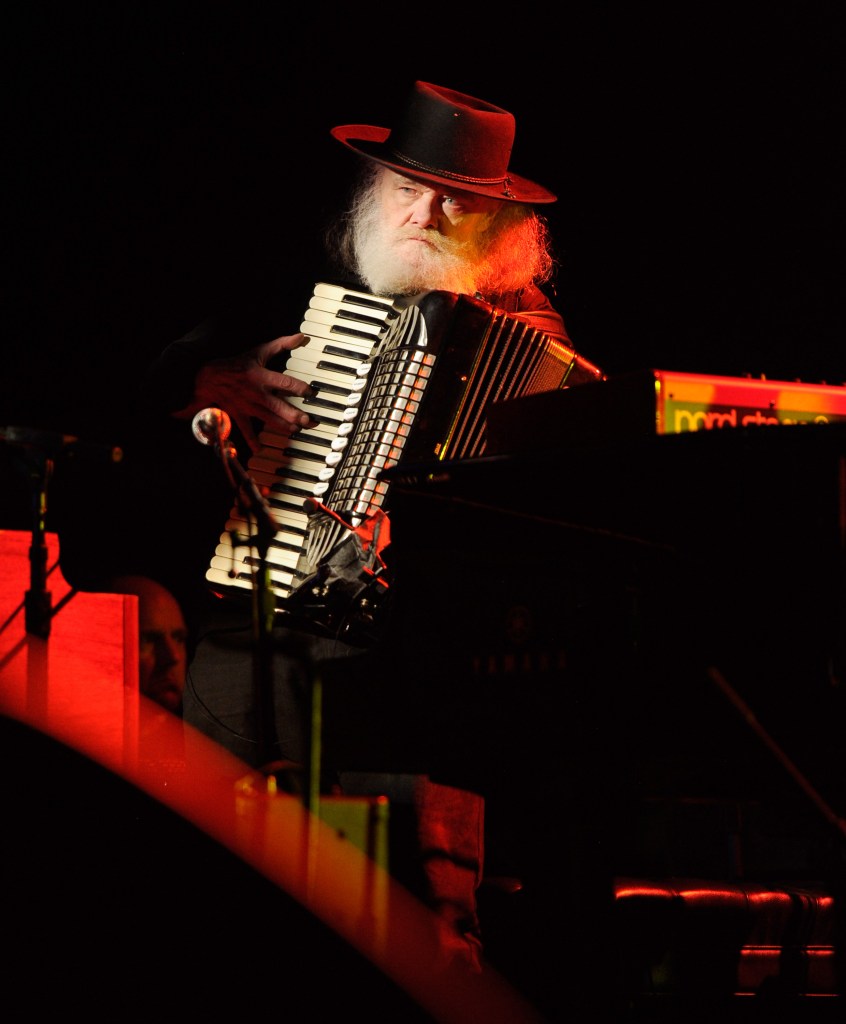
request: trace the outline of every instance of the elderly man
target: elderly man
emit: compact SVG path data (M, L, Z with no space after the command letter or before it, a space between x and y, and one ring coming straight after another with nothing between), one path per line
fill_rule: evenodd
M274 763L299 766L309 759L310 686L321 661L360 653L345 637L313 634L306 626L277 618L266 651L270 663L256 664L255 609L250 603L213 595L205 579L207 565L232 505L232 483L222 471L214 485L202 486L198 458L215 461L191 440L184 425L208 409L222 410L236 427L232 439L216 438L221 452L244 443L253 454L262 448L262 431L305 444L320 421L320 386L285 365L311 339L299 329L308 297L293 298L294 285L277 282L262 296L216 315L168 346L150 368L141 388L145 482L134 486L131 517L145 521L145 501L153 493L168 504L154 531L145 530L148 557L185 607L193 639L184 714L187 720L252 764L263 759L259 733L272 736ZM563 320L543 289L556 268L546 220L536 208L555 201L556 195L510 168L516 121L511 113L487 101L427 82L416 81L393 129L365 124L334 127L332 136L360 159L361 171L348 205L325 234L328 265L309 280L332 280L403 307L427 292L442 291L479 300L562 343L568 342ZM363 775L339 765L341 793L385 793L398 808L403 803L416 811L416 865L392 864L407 879L419 873L419 894L449 922L443 952L479 969L481 942L475 893L483 875L484 800L480 794L432 782L425 773ZM168 469L165 445L151 443L157 424L179 425L181 452ZM257 676L272 692L256 694ZM202 520L216 524L207 534L199 527ZM292 267L291 280L302 275L303 267ZM387 720L381 726L389 732L397 725ZM399 686L404 669L396 665Z

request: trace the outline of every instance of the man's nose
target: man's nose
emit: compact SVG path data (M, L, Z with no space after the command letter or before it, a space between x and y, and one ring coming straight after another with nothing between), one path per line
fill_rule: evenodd
M166 637L158 640L156 646L157 660L161 663L169 665L174 664L178 661L181 655L181 645L178 641Z
M412 214L411 219L414 226L429 228L437 227L438 223L439 212L438 201L436 197L423 195L419 197L412 207Z

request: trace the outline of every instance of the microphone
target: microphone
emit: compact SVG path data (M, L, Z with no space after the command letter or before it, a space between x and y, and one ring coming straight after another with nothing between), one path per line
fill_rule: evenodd
M123 453L122 448L101 443L84 441L78 437L57 432L14 426L0 427L0 441L39 451L51 459L63 453L72 456L95 459L104 459L116 463L122 461Z
M231 420L229 415L220 408L210 407L199 411L192 420L192 430L196 439L205 445L213 445L215 453L221 457L228 478L239 495L240 507L255 516L262 540L273 537L276 531L275 521L264 497L253 479L237 460L235 448L225 448L225 443L231 433Z
M222 446L231 433L231 419L226 412L218 408L211 407L202 410L195 415L192 422L192 430L195 437L199 442L205 445L210 445Z

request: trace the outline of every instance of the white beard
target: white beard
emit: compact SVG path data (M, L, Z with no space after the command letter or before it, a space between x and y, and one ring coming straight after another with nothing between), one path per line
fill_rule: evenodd
M474 294L476 290L476 277L470 255L472 251L468 243L457 243L432 230L406 229L389 230L383 225L378 204L373 204L359 220L355 233L355 247L359 275L373 294L401 296L414 295L431 290L443 290L455 293ZM418 238L425 235L430 244L404 241L409 236Z

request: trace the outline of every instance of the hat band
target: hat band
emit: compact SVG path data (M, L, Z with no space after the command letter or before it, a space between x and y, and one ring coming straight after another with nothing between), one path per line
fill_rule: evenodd
M497 178L486 178L469 176L427 165L408 156L395 149L389 151L400 161L410 167L428 174L432 174L458 182L476 185L503 185L503 196L514 196L509 187L512 179L507 175Z

